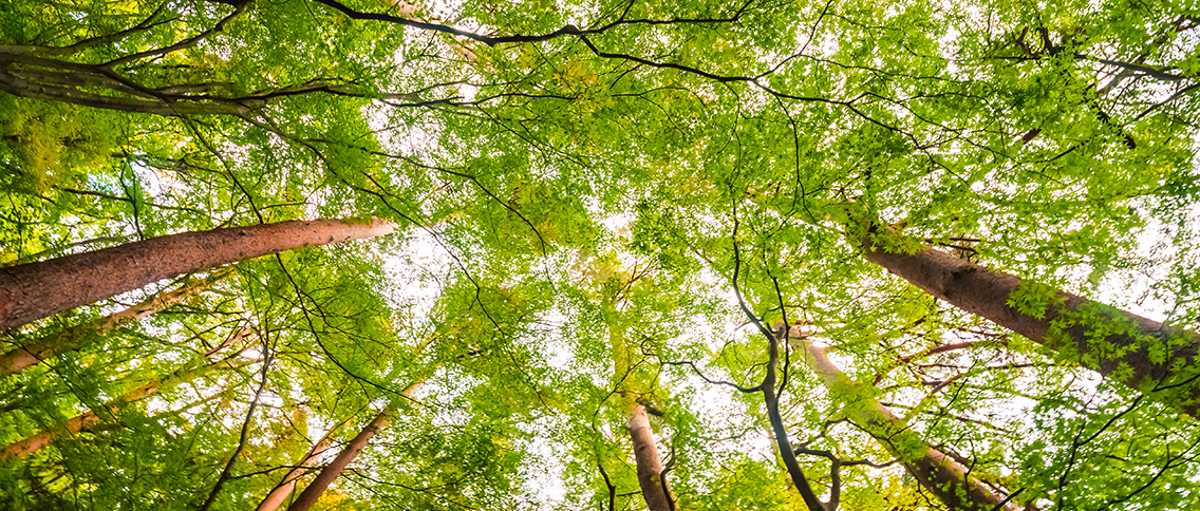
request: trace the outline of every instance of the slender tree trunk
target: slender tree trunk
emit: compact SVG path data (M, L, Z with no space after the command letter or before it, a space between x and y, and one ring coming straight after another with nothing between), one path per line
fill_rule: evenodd
M787 430L783 420L779 406L778 394L775 387L777 383L776 369L779 364L779 337L769 333L768 360L766 373L760 386L764 397L764 401L775 442L793 485L801 495L809 511L833 511L837 502L824 503L820 501L799 464L788 438Z
M73 418L54 428L42 431L36 434L8 445L0 453L0 464L30 455L62 438L91 429L106 418L94 411L90 411ZM236 368L255 362L254 360L237 360L239 361L213 363L195 369L179 371L170 376L149 382L122 395L102 405L100 410L106 415L111 416L130 403L140 400L160 392L167 391L180 384L223 367Z
M634 404L632 411L629 415L628 424L633 445L639 484L644 498L650 511L674 511L673 501L665 484L662 465L645 407L640 404Z
M867 259L883 267L932 295L965 311L985 318L1074 359L1106 376L1112 376L1130 387L1149 392L1169 389L1171 394L1162 398L1181 407L1187 413L1195 415L1200 404L1200 367L1197 363L1200 335L1183 329L1165 326L1161 323L1062 291L1053 291L1043 316L1037 317L1023 313L1008 305L1009 299L1023 282L1015 276L980 266L928 247L914 254L890 253L875 243L869 234L862 242ZM887 231L881 236L899 236L888 227Z
M183 301L208 288L225 276L223 271L211 275L204 279L188 283L173 291L159 294L129 308L91 322L71 327L57 334L40 339L0 355L0 377L19 373L47 358L69 351L77 349L90 339L107 334L124 325L139 321L150 315Z
M298 479L308 472L309 468L316 459L328 449L331 443L333 430L331 429L308 451L297 467L287 473L280 484L261 502L255 511L275 511L281 506L297 485Z
M0 269L0 332L76 307L92 303L168 278L242 260L304 247L371 237L392 232L394 225L380 220L365 223L348 220L318 220L314 221L291 221L245 227L215 229L207 231L182 233L50 260Z
M373 420L365 426L329 464L321 470L313 481L288 507L288 511L307 511L314 505L332 482L336 480L375 435L389 424L391 415L395 411L389 407L375 416ZM420 387L421 383L415 383L404 391L404 395L410 396Z
M1001 505L1004 499L993 492L969 473L968 469L952 458L934 448L909 429L904 420L894 414L871 396L871 390L847 377L828 359L823 349L814 345L800 334L792 337L792 344L800 349L808 366L820 377L834 399L840 396L845 403L845 410L850 421L876 438L897 458L925 489L933 494L951 510L978 511L1000 511L1014 509L1009 504Z

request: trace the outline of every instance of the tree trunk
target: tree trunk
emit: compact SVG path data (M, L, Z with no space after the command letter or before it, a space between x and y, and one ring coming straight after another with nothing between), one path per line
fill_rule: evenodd
M674 505L666 486L663 474L663 468L645 407L640 404L635 404L628 420L628 424L633 445L639 484L644 498L650 511L674 511Z
M769 332L764 332L768 340L768 360L764 377L760 386L776 446L794 487L801 495L809 511L835 511L838 499L832 499L827 503L821 502L805 476L799 464L789 440L786 427L779 406L779 397L776 390L777 378L777 368L779 364L779 343L781 337Z
M332 440L331 436L334 430L331 429L308 451L297 467L287 473L280 484L261 502L255 511L276 511L292 492L297 484L299 478L308 472L309 468L314 461L329 448Z
M0 269L0 332L76 307L92 303L168 278L242 260L304 247L371 237L392 232L393 224L376 219L368 223L345 220L290 221L245 227L215 229L207 231L182 233L55 259Z
M204 279L188 283L173 291L161 293L127 309L87 323L71 327L57 334L43 338L0 355L0 377L19 373L47 358L79 348L89 339L109 333L124 325L139 321L150 315L183 301L208 288L225 276L225 273L216 273Z
M375 416L347 445L316 477L292 503L287 511L306 511L314 505L332 482L337 479L346 468L377 433L388 426L390 417L394 410L390 407ZM405 396L410 396L420 387L421 383L415 383L403 392Z
M0 464L33 454L59 439L91 429L104 419L95 411L90 411L73 418L54 428L45 430L31 436L8 445L0 453ZM238 360L231 362L221 362L210 364L191 370L181 370L165 378L151 381L104 404L101 409L105 415L113 415L126 405L163 391L167 391L180 384L222 367L236 368L255 362L254 360Z
M963 310L990 320L1064 355L1069 355L1084 366L1144 392L1170 390L1170 395L1159 398L1178 405L1187 413L1195 416L1200 400L1200 368L1197 363L1200 335L1183 329L1165 326L1161 323L1062 291L1054 291L1042 317L1025 314L1008 305L1009 299L1023 282L1015 276L983 267L928 247L914 254L890 253L876 244L871 234L861 242L867 259L883 267L932 295ZM900 236L889 228L877 236Z
M951 510L978 511L998 511L1014 509L1009 504L1001 505L1004 499L995 494L977 479L971 476L968 469L952 458L932 447L909 428L905 422L876 400L870 397L873 393L848 377L828 359L823 349L814 345L800 334L791 337L793 345L800 349L808 366L820 377L833 398L843 397L847 419L873 436L900 461L925 489L933 494Z

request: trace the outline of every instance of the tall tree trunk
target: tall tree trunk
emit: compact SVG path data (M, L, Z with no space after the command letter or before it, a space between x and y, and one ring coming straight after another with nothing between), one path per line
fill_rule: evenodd
M635 403L628 419L628 424L633 445L639 484L644 498L650 511L674 511L674 504L667 488L663 474L663 469L653 433L648 418L645 406Z
M0 355L0 377L16 374L38 363L42 360L72 350L77 349L90 339L107 334L124 325L142 320L146 317L183 301L208 288L225 276L224 271L210 275L204 279L190 282L172 291L158 294L134 306L111 315L83 324L71 327L57 334L40 339Z
M0 463L8 462L34 453L62 438L91 429L106 418L93 410L70 419L64 423L8 445L0 453ZM210 364L191 370L181 370L167 377L151 381L120 396L102 405L100 411L107 416L115 415L119 410L130 403L140 400L160 392L168 391L175 386L220 368L234 368L252 364L255 360L226 361Z
M275 511L281 506L297 485L298 479L308 472L309 468L315 460L329 448L332 438L333 429L331 429L309 450L297 466L286 474L281 483L261 502L255 511Z
M215 229L207 231L182 233L55 259L0 269L0 332L79 306L88 304L139 288L156 281L229 263L303 247L371 237L393 232L394 224L376 219L366 223L349 220L290 221L245 227Z
M868 234L862 242L866 258L932 295L965 311L983 317L1061 353L1070 355L1081 364L1106 376L1113 376L1128 386L1149 392L1169 389L1170 395L1161 398L1182 407L1185 412L1195 415L1200 404L1200 367L1197 363L1200 335L1180 328L1169 327L1147 318L1061 291L1051 291L1046 298L1049 303L1041 317L1023 313L1008 305L1009 299L1022 283L1018 277L971 263L927 246L916 254L890 253L875 243L873 236L900 236L891 228L877 227L875 235Z
M927 491L933 494L951 510L978 511L999 511L1013 509L976 478L971 476L968 469L952 458L934 448L910 429L902 418L898 417L871 396L871 390L849 378L828 359L823 349L814 345L800 334L791 337L793 345L800 349L808 366L820 377L834 399L841 396L845 404L845 411L850 421L879 440L883 446L896 457Z
M287 511L307 511L314 505L332 482L336 480L347 467L378 432L387 427L390 421L390 415L395 411L390 407L375 416L347 445L316 477L292 503ZM405 396L410 396L420 387L421 383L415 383L403 392Z

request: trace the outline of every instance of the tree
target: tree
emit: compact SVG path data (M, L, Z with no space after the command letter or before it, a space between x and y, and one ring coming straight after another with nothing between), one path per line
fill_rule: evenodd
M1200 339L1194 332L1174 327L1062 291L1023 282L1015 276L986 268L925 246L910 255L904 247L893 253L865 236L863 245L867 259L885 268L934 296L966 311L991 320L1055 351L1065 358L1078 359L1084 366L1132 387L1151 393L1170 389L1168 401L1194 416L1200 404L1200 387L1196 386L1195 361Z
M64 331L23 345L0 356L0 377L18 373L48 358L64 351L76 348L93 336L101 336L114 330L123 324L140 320L147 316L185 300L220 280L224 275L220 271L205 278L188 282L176 290L156 295L152 298L129 308L92 322L71 327Z
M1200 504L1193 492L1200 427L1191 417L1191 334L1153 335L1158 326L1091 303L1108 303L1184 330L1197 314L1196 231L1197 7L1189 2L802 2L730 1L440 4L350 0L131 2L33 1L0 5L0 275L63 262L130 285L83 299L37 277L20 286L72 299L2 329L5 354L78 325L96 324L142 298L105 298L237 258L170 268L180 257L146 263L158 273L131 280L87 262L85 256L238 226L257 230L320 218L377 218L399 235L243 261L209 291L56 353L54 364L0 378L0 442L11 443L104 403L253 327L262 371L188 385L123 410L122 427L67 438L0 467L0 508L244 509L263 503L314 449L308 434L402 401L405 383L427 378L426 389L323 489L314 506L384 509L639 508L714 509L1122 509L1188 509ZM989 307L1051 332L1008 330L952 306L956 290L917 281L934 295L886 276L876 262L916 261L945 249L992 268ZM808 324L829 342L829 365L812 348L783 342L746 322ZM640 396L664 412L630 435ZM865 238L860 217L903 234Z
M389 424L388 413L382 412L374 417L338 454L317 476L293 502L288 508L289 510L302 511L310 509L317 501L326 488L333 482L357 455L378 432Z
M396 409L387 409L379 413L356 435L347 444L329 464L325 466L299 496L288 506L288 511L306 511L314 505L332 482L338 478L347 467L380 431L388 426L392 416L396 413ZM407 398L422 385L417 382L405 390L404 394Z
M51 260L0 269L0 324L0 328L9 329L78 306L92 303L160 280L233 262L301 247L370 237L391 232L392 224L376 220L360 223L344 220L320 220L309 222L294 221L239 228L225 228L202 232L189 232ZM83 284L83 289L76 290L73 286Z
M249 360L236 360L234 361L222 361L204 365L198 368L188 370L182 369L159 379L151 381L131 390L104 404L97 410L89 411L72 418L61 424L8 445L0 453L0 463L9 462L17 458L28 456L38 451L64 436L71 435L90 430L105 420L117 416L123 407L158 393L168 391L178 385L211 372L215 369L235 369L253 362Z
M879 392L865 387L850 379L828 359L824 350L802 335L797 335L792 342L797 344L805 361L812 371L821 377L824 385L842 402L844 413L850 421L876 438L905 465L906 469L928 490L951 509L987 509L992 510L1011 509L1004 504L1010 499L1002 499L970 473L969 469L916 436L902 420L870 396Z
M664 471L647 414L646 406L637 403L629 415L629 421L628 425L634 450L634 456L636 461L639 485L647 505L651 511L670 511L675 508L667 486Z
M311 464L330 447L332 430L323 436L314 444L312 449L305 454L296 467L288 472L278 486L267 495L255 510L257 511L274 511L282 505L297 485L298 479L304 476Z

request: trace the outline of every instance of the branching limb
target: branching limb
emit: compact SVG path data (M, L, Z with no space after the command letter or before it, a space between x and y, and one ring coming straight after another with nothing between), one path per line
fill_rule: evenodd
M269 344L264 336L263 343L262 377L254 397L249 406L246 417L242 424L239 442L237 447L224 467L217 481L205 502L201 507L199 511L208 511L214 503L223 486L231 478L231 471L234 464L246 445L255 410L264 391L268 380L267 376L272 358Z
M597 463L597 465L603 478L608 491L609 498L608 501L608 511L615 511L616 488L612 483L609 476L604 468L602 463Z
M735 264L732 282L739 306L749 319L768 340L768 350L769 358L766 369L766 373L759 387L764 396L764 400L776 442L785 465L794 485L800 493L810 511L826 511L824 506L817 497L798 463L787 436L786 428L783 422L776 393L776 368L779 357L778 340L774 333L768 330L746 304L738 282L741 261L737 233L739 224L736 209L734 213L734 226L732 236Z
M830 460L830 478L831 484L829 500L824 503L826 511L834 511L839 507L840 501L840 488L841 484L840 473L841 467L867 465L881 470L900 462L895 460L880 464L872 462L868 460L856 460L844 461L839 458L830 451L811 449L802 446L794 449L794 454L803 454L820 456Z
M124 64L145 58L168 54L194 46L214 33L221 32L229 21L246 11L249 2L244 2L228 15L217 22L213 27L194 36L165 47L145 51L124 56L111 60L101 65L102 68L113 69Z
M443 33L483 43L489 46L508 43L533 43L547 41L570 35L580 36L601 34L617 26L634 24L653 25L712 23L729 23L738 21L743 13L756 0L748 0L731 16L723 18L675 18L667 20L635 19L626 19L627 12L634 2L629 4L623 14L617 20L599 28L589 29L580 29L573 25L566 25L552 32L535 35L487 36L442 24L425 22L382 13L368 13L357 11L335 0L313 0L334 9L352 19L388 22L424 30Z
M732 382L720 380L714 380L707 377L700 371L692 361L669 361L660 359L659 363L675 366L681 366L685 365L690 367L696 375L700 377L707 383L717 385L722 385L731 387L743 393L754 393L761 390L761 385L747 388ZM645 353L648 355L654 355L651 353Z
M59 47L20 45L0 45L0 53L6 53L12 55L34 54L51 55L68 55L76 53L88 47L118 41L132 34L150 29L162 24L175 21L179 18L174 18L162 20L157 20L170 2L164 2L147 18L133 27L114 33L84 39L70 45Z

